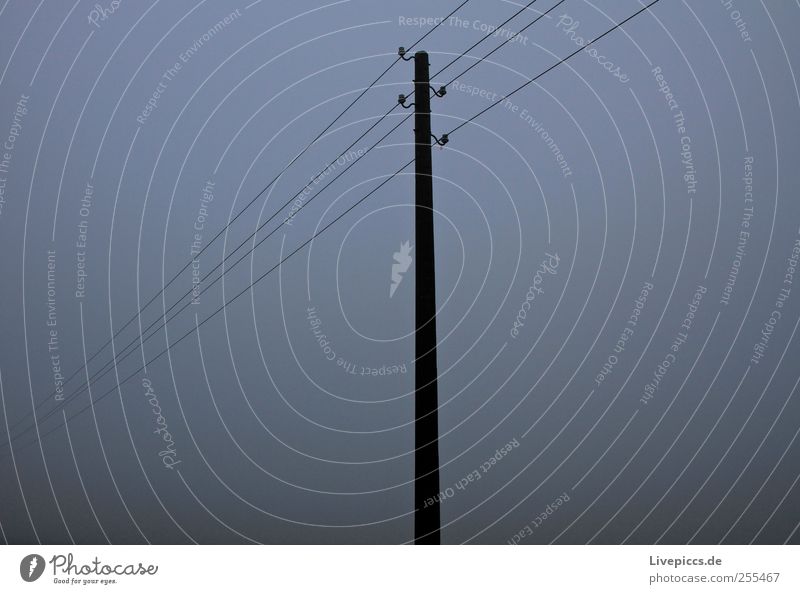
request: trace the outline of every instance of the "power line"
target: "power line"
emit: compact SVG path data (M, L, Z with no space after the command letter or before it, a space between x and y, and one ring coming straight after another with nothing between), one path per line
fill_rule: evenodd
M600 40L613 31L619 28L623 25L651 7L656 4L659 0L654 0L648 4L628 17L622 21L616 24L612 27L603 33L584 45L564 58L560 60L545 70L518 87L512 91L496 102L491 104L491 105L477 113L469 119L463 122L451 131L449 134L452 134L460 129L469 123L470 123L488 111L497 105L521 90L526 87L533 82L537 80L546 74L565 62L584 49L589 46ZM371 195L372 191L371 193L367 195L345 212L334 220L334 222L340 219L345 214L351 210L370 195ZM31 428L36 426L36 424L34 424L34 425L27 428L9 441L2 445L6 445L10 443L16 439L16 438L30 430ZM212 316L215 315L234 300L239 297L242 293L239 293L235 298L225 304L219 309L212 314ZM313 237L304 244L300 246L300 248L291 254L290 255L290 256L294 254L297 251L312 241L316 235ZM271 272L275 268L271 269L266 273L260 277L254 282L257 282L261 280L265 276ZM54 413L56 409L55 409L43 417L43 421L50 417L48 416L53 413ZM398 171L395 175L404 169L414 161L412 159L412 161L405 165L402 169ZM527 29L530 25L534 23L544 15L541 15L525 28ZM255 246L252 250L248 251L248 254L246 254L242 257L245 257L255 249ZM87 410L87 408L81 409L77 414L79 414L85 410ZM163 355L165 351L163 351L156 357L159 357ZM254 283L244 290L246 291L256 283ZM504 45L505 44L501 44L501 46L492 51L495 51ZM173 315L168 321L167 319L167 323L172 319L175 317ZM112 364L116 361L116 356L113 361L112 359L111 365ZM146 340L150 338L154 334L152 334L144 340ZM131 377L127 378L122 382L128 381ZM323 229L323 231L331 226L329 225ZM222 274L217 280L216 278L214 282L215 282L221 278ZM183 340L186 336L185 334L180 340ZM85 387L87 387L91 382L91 378L89 382ZM162 328L160 327L155 331L157 332ZM78 393L82 393L83 389L83 387ZM141 334L136 340L138 341L141 336ZM210 318L206 318L203 323L209 319ZM266 238L260 242L259 243L259 244L263 242ZM73 397L78 394L73 394L72 397ZM550 9L551 10L556 7L555 6ZM471 67L475 67L474 63ZM185 305L181 310L185 309ZM173 343L173 346L178 343L176 342L177 343ZM390 132L390 133L394 131L394 129ZM378 186L377 190L381 186ZM475 64L480 63L479 61ZM141 369L136 372L141 371ZM104 396L108 394L107 392ZM392 111L390 110L389 114ZM282 262L278 264L280 265ZM58 427L57 425L56 430ZM489 52L492 53L494 52ZM374 149L374 144L373 147ZM224 271L223 274L224 276ZM142 369L144 368L143 366Z
M489 32L468 48L459 54L445 66L432 75L431 79L436 77L465 56L476 47L493 35L517 16L534 4L538 0L531 0L528 4L519 10L500 24L491 29ZM530 24L516 33L504 42L497 48L482 58L478 63L480 62L518 36L522 32L531 26ZM409 99L414 95L415 91L414 89L405 97ZM410 51L414 47L406 48L406 52ZM477 63L471 66L466 72L476 65Z
M372 88L402 59L398 56L376 79L360 92L358 96L342 111L299 153L228 222L198 253L173 275L167 283L154 295L102 345L77 369L64 381L65 386L80 373L102 352L160 296L167 290L194 261L221 237L264 193L282 177L284 173L318 141ZM336 158L309 181L301 190L279 209L270 219L271 220L335 163L376 127L397 108L396 103L388 112L374 123L358 138L339 154ZM464 0L445 17L439 20L433 27L410 46L409 50L417 46L471 0ZM34 406L34 411L38 410L57 393L54 392ZM28 413L9 428L14 429L33 413ZM241 246L231 253L236 252Z
M545 16L564 2L566 0L560 0L549 9L537 17L522 29L507 39L501 44L479 59L459 74L451 79L445 86L448 86L463 76L496 52L509 43L526 30L532 26ZM437 75L440 73L445 69L441 69Z
M413 44L406 49L410 50L418 45L432 33L447 20L449 20L453 15L471 0L464 0L461 4L454 9L451 13L437 22L434 27L419 39ZM395 61L395 65L399 59Z
M515 13L505 21L496 27L477 42L471 46L457 57L430 77L433 79L479 45L507 24L517 16L534 4L538 0L531 0L528 4ZM522 31L520 31L509 39L506 43L518 35Z
M66 398L67 402L84 391L94 381L103 377L117 363L125 359L132 351L125 353L128 349L138 343L147 341L189 306L190 302L185 303L176 313L168 318L152 333L142 339L145 334L188 296L193 293L194 287L177 299L175 303L167 309L161 317L156 319L133 340L129 343L110 361L93 373L91 377ZM340 155L318 174L312 181L290 198L253 232L246 238L218 264L201 279L200 285L240 249L245 245L265 226L270 222L287 206L296 198L300 196L303 192L337 161ZM566 0L560 1L523 28L453 79L454 80L468 72L478 64L500 49L553 10ZM401 125L412 116L409 115L393 128L352 163L298 209L298 212L334 182ZM245 254L202 290L200 296L204 293L280 228L282 224L257 243ZM436 73L440 74L459 60L464 57L473 49L494 34L488 32L484 37L469 47ZM377 121L341 154L345 154L398 107L396 103L388 112ZM495 31L503 27L537 1L532 0L528 4L493 29ZM437 27L450 17L446 17L437 23ZM435 27L419 40L420 41L435 30ZM451 16L462 6L467 3L465 2L452 12ZM125 328L123 327L113 336L116 337ZM409 47L407 51L418 45L419 41L413 45ZM350 105L352 106L366 91L366 90ZM398 57L392 65L396 64L400 57ZM407 96L412 97L413 92ZM13 428L19 425L18 422Z
M249 241L267 224L271 221L296 198L300 195L332 166L340 157L344 155L376 127L398 107L396 103L391 109L374 123L330 163L323 169L306 185L276 210L272 215L244 240L207 274L201 280L203 282ZM167 314L180 304L183 299L193 292L192 288L180 297L158 318L154 321L132 341L125 346L122 351L96 371L69 396L63 404L69 401L75 396L79 395L95 381L105 375L117 362L127 358L128 354L123 354L131 346L137 344L143 336ZM65 380L65 384L72 380L82 370L135 320L139 317L150 304L164 292L192 262L190 261L155 295L129 320L113 334L111 338L85 362L85 364ZM317 137L311 144L315 142L324 135L341 116L345 113L402 58L398 57L370 86L363 90L359 96L329 125ZM458 76L461 76L504 46L564 1L560 0L560 2L538 17L517 33L464 71ZM318 195L368 153L380 142L412 116L409 115L383 137L317 193L314 197ZM437 22L434 27L408 48L406 51L410 51L433 32L461 8L471 0L465 0L447 16ZM490 32L457 56L435 74L438 75L462 58L470 51L492 36L494 32ZM269 184L231 221L197 254L195 258L202 254L239 216L254 203L261 194L268 189ZM203 293L252 252L278 229L276 228L266 237L260 241L241 258L226 270L201 292ZM495 31L503 27L538 0L533 0L493 29ZM146 341L188 307L188 302L174 315L168 319L149 336L145 338L142 342ZM19 426L26 419L31 416L30 412L11 427L12 430ZM38 410L49 398L39 403L34 409ZM55 412L60 408L56 406L50 413ZM45 420L51 415L47 414L41 420ZM407 97L413 96L413 90ZM288 169L291 163L284 170Z
M271 215L268 219L233 250L218 264L201 279L201 283L211 274L221 266L243 246L258 233L258 231L271 221L287 206L313 184L335 163L387 117L392 113L397 106L395 105L391 110L382 116L363 133L347 148L335 159L322 170L307 184ZM161 290L148 301L138 312L113 334L111 338L105 343L90 357L86 361L83 365L69 376L64 382L65 385L87 367L90 362L94 359L135 320L139 317L156 298L163 293L166 288L171 285L181 272L185 271L186 267L185 265L176 275L175 277L163 286ZM143 331L145 332L161 319L179 303L183 298L192 293L193 289L191 289L180 297L176 303L165 311L164 314L155 320ZM94 379L97 373L114 363L113 359L92 374L88 381L83 383L78 389L82 392ZM25 421L32 413L28 413L9 428L13 430ZM38 403L35 407L36 411L56 393L53 393L46 399ZM341 175L343 171L321 189L317 195L323 191ZM345 171L348 169L369 152L369 150L355 160ZM126 347L136 343L141 337L141 333L137 338ZM197 258L206 249L204 248L194 257ZM411 116L408 116L402 121L406 121ZM58 410L58 406L57 408L50 412Z
M372 195L414 163L415 159L412 159L388 177L377 186L344 211L295 249L242 290L201 321L175 341L157 354L134 372L117 383L113 387L67 418L65 423L88 410L101 400L135 377L143 370L161 357L178 344L197 331L202 326L217 315L274 271L279 268L290 258L296 254ZM48 436L64 425L60 423L49 430L31 443L38 441ZM7 445L38 425L34 424L18 434L7 443Z
M171 306L165 311L163 315L155 320L136 337L118 352L114 358L92 374L88 379L65 398L61 404L62 408L84 392L92 383L97 381L109 373L115 366L123 361L136 351L136 345L149 341L154 336L171 321L192 304L191 300L185 302L181 308L166 319L166 315L181 303L184 298L193 293L194 289L190 289ZM411 114L403 119L359 157L298 208L297 212L303 209L353 166L371 150L384 140L410 118ZM284 225L285 220L272 230L212 281L204 286L197 297L201 296L219 281L231 270L244 260ZM227 261L239 248L237 247L201 280L201 284ZM244 245L258 233L275 215L266 221L239 246ZM59 408L55 408L42 415L39 420L44 421L58 412ZM162 323L148 335L149 331L160 322Z
M611 28L562 59L515 89L497 101L491 104L467 120L463 122L449 132L449 136L476 119L494 107L537 80L588 47L604 37L654 5L661 0L654 0L648 4Z
M270 222L287 206L305 191L307 187L299 191L285 203L252 233L246 238L218 264L200 280L201 286L209 276L219 268L240 249L245 245L265 226ZM326 189L401 125L412 116L409 115L393 128L325 186L299 208L298 212ZM561 0L534 20L453 79L454 80L468 72L477 65L511 41L565 1ZM277 231L284 223L280 225L257 243L245 254L235 262L201 291L200 295L204 294L213 285ZM459 60L464 57L473 49L494 34L489 33L457 56L435 74L440 74ZM115 359L119 362L126 358L123 354L130 346L137 344L140 340L160 320L156 319L152 322L140 335L122 349ZM396 109L397 103L392 108L346 149L343 154L349 150ZM116 362L112 360L102 367L79 388L76 395L80 393L94 381L104 375L96 375ZM503 27L537 1L532 0L528 4L493 29L495 31ZM141 341L146 341L189 306L188 302L178 311L168 319L152 333ZM164 312L164 316L178 306L183 299L193 293L194 289L190 289L184 294ZM333 160L323 171L327 171L337 160ZM435 27L419 40L420 41L435 30ZM419 41L407 49L407 52L417 45ZM436 26L438 27L448 16L438 22ZM450 16L462 6L467 3L463 2ZM412 97L413 92L407 96ZM397 64L398 58L393 64Z

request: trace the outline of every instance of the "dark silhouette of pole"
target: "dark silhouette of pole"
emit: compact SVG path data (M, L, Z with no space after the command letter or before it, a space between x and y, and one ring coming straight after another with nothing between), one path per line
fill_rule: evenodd
M438 426L438 390L435 276L433 199L431 140L431 109L428 53L420 51L415 54L415 180L416 201L415 210L416 299L415 368L415 483L414 494L415 516L415 544L440 544L440 534Z

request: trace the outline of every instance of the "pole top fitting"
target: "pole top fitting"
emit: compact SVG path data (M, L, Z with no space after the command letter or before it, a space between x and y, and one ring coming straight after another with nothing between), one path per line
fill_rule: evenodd
M405 48L406 47L400 46L398 50L398 53L399 57L405 61L409 61L413 58L407 58L405 57L407 52Z
M413 103L408 105L406 104L407 98L405 94L399 94L398 99L398 104L407 109L414 106L415 104Z
M431 137L435 140L437 145L441 146L445 146L449 141L449 135L447 134L442 134L441 138L437 138L435 135L431 134Z
M445 96L447 91L446 86L439 86L441 87L437 90L432 86L430 86L430 88L433 92L435 96L440 97L440 98Z

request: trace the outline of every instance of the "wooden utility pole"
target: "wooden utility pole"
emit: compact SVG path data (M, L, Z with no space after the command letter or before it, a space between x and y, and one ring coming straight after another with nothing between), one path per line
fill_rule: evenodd
M428 53L420 51L414 55L415 71L415 189L416 193L415 222L416 331L415 336L415 483L414 494L415 516L415 544L440 544L440 533L438 423L438 391L434 235L431 133L431 109Z

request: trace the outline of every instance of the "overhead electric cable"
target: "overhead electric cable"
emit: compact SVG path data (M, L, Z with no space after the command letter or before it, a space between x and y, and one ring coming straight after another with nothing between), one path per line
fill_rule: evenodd
M259 198L283 176L289 168L317 142L371 89L402 59L398 56L376 79L365 88L309 143L223 227L201 249L192 259L185 264L129 319L78 368L64 380L64 386L78 375L128 327L170 286L191 266L193 262L223 235ZM360 136L337 156L334 160L311 179L295 197L316 180L340 158L344 156L362 139L377 126L397 108L396 103L390 110L374 123ZM464 0L446 16L436 22L434 26L410 46L409 50L417 46L471 0ZM34 412L25 415L9 428L13 430L53 398L58 392L53 392L34 406ZM275 213L274 217L294 199L294 196Z

